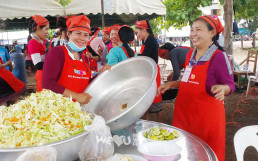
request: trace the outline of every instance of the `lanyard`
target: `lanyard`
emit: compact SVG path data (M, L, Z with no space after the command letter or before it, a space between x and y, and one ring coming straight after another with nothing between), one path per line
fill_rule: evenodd
M193 66L192 69L194 68L203 56L201 56ZM191 63L192 58L189 63L190 65L191 67L192 65L192 61Z
M72 52L66 43L65 47L66 46L68 50L72 53Z
M39 42L44 45L45 45L43 40L39 40L37 37L32 34L30 35L37 40Z
M81 53L79 53L80 58L84 59L83 60L84 65L87 71L88 73L89 71L87 67L85 62L86 62ZM72 52L68 46L67 44L65 45L68 50L72 53Z

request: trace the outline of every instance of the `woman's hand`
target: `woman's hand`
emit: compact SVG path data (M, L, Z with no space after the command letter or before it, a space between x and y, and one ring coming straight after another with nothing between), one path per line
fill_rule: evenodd
M214 85L211 87L211 91L215 96L215 98L221 101L223 101L225 97L225 95L228 95L229 94L231 90L229 86L227 85Z
M179 88L180 84L181 81L172 81L165 84L162 84L157 90L157 92L156 96L157 96L164 93L169 89L173 87L174 88Z
M93 56L90 52L86 52L86 55L89 57L87 58L92 58Z
M0 63L0 68L4 68L5 66L5 65Z
M75 99L74 97L75 100L82 104L86 104L89 103L90 99L91 101L92 96L90 94L86 93L78 93L76 97Z
M163 84L160 86L159 87L157 90L157 95L156 93L157 96L164 93L169 89L171 88L171 87L170 83L165 83L167 84Z
M82 104L87 104L90 100L92 97L90 94L86 93L77 93L67 89L66 88L63 94L65 97L71 97L75 100Z
M111 65L107 65L107 63L100 71L99 73L101 73L105 71L105 70L109 70L110 72L111 68Z

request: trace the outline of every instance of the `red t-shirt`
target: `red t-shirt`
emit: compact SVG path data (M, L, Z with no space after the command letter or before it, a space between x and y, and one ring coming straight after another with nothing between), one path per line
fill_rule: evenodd
M42 44L36 40L35 39L31 39L28 43L28 53L31 57L31 55L36 53L40 53L40 55L45 55L45 48L44 46L46 45L42 46L44 45ZM43 40L44 42L45 43L46 41L47 40Z

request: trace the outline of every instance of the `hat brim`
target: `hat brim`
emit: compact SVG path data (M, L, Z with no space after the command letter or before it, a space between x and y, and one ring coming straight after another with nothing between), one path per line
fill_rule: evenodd
M76 27L72 27L67 30L69 31L73 31L82 30L88 32L90 34L91 34L91 30L86 27L82 26L74 26Z

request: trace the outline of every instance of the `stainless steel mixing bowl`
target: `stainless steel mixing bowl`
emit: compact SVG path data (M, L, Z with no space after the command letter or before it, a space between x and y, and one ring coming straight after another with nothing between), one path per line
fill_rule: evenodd
M57 153L57 161L73 161L79 158L78 152L80 151L82 144L86 137L88 133L88 131L85 131L76 135L62 140L47 144L39 146L35 146L20 148L0 148L0 161L14 161L21 155L28 150L30 150L34 148L52 147L56 149ZM91 113L90 112L86 110L87 113ZM95 116L93 113L93 120Z
M143 56L139 56L125 60L111 67L111 71L106 71L99 75L95 79L84 92L89 93L93 97L89 103L83 107L85 109L91 112L102 116L110 127L112 131L116 131L127 127L132 124L143 115L148 109L152 103L155 97L157 88L156 85L157 65L151 58Z
M85 131L75 136L62 140L52 143L40 146L29 147L25 148L12 148L0 149L0 160L3 161L14 161L22 154L28 150L39 147L52 147L56 149L57 151L57 161L72 161L78 158L78 152L80 151L81 147L86 135L89 133Z

